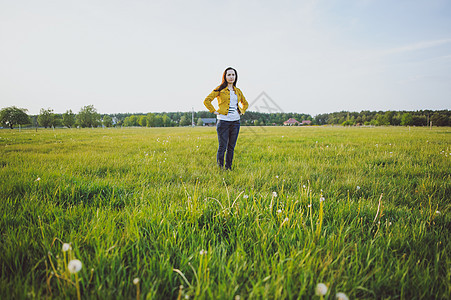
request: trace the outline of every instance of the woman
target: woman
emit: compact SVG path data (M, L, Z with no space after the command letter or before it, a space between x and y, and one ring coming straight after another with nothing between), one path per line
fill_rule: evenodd
M222 83L205 98L204 104L209 111L217 115L217 130L219 146L217 153L217 163L220 168L224 168L224 155L227 149L225 167L226 170L231 170L234 151L240 127L240 115L244 114L248 107L248 103L240 89L236 88L237 76L237 71L229 66L223 73ZM217 97L219 107L217 111L211 103ZM238 105L238 102L242 104L241 109Z

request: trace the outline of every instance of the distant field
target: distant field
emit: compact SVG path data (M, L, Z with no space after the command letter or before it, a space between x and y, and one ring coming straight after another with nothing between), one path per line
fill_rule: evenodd
M233 172L217 170L215 162L217 139L215 128L142 128L104 129L0 130L0 267L0 299L42 298L77 298L76 277L68 272L65 266L70 257L79 259L84 266L77 275L81 298L121 298L162 299L287 299L314 298L316 284L323 283L329 287L325 298L334 299L337 292L343 292L351 299L432 299L451 299L451 128L378 127L374 128L314 127L242 127L236 148ZM63 243L71 243L72 250L62 252Z

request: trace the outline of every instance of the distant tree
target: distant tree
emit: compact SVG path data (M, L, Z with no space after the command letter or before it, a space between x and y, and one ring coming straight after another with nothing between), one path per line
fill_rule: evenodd
M149 127L153 127L157 126L155 124L155 115L152 113L148 113L147 116L148 121L147 122L147 126Z
M412 118L413 119L412 122L414 126L428 126L427 117L424 115L413 115Z
M203 123L202 118L198 118L196 125L199 126L203 126Z
M375 121L376 121L375 123L377 126L390 125L390 123L388 119L388 116L384 114L385 115L379 114L378 114Z
M77 122L83 127L97 127L100 123L100 116L97 112L93 105L89 105L81 108L81 109L77 116Z
M164 114L162 118L163 122L163 126L166 127L170 127L172 124L171 125L172 121L168 115Z
M126 126L130 127L131 126L138 126L138 116L134 115L133 115L126 117L124 120L124 121L123 125Z
M62 125L68 127L68 128L72 128L74 126L75 122L75 114L71 111L73 110L68 110L63 114L62 119Z
M30 123L30 119L26 112L27 112L27 109L18 108L14 106L10 107L7 107L0 110L0 123L11 128L12 130L14 125L21 125L28 124Z
M445 114L441 114L437 112L431 116L431 121L433 126L448 126L448 118Z
M104 115L102 122L105 127L112 127L113 123L113 119L108 115Z
M386 113L385 111L384 118L386 120L384 120L386 124L382 124L385 125L396 125L393 123L394 113L393 111L387 111Z
M181 116L180 121L180 126L186 126L191 125L191 120L186 116Z
M401 118L401 123L399 123L403 126L408 126L413 125L413 119L411 114L409 113L404 113Z
M45 109L41 108L40 111L39 115L37 119L38 122L40 126L42 126L46 128L49 127L54 126L55 114L53 113L53 109L47 108L49 109Z
M163 117L159 115L156 115L155 118L154 126L157 127L163 127L164 123L163 121Z
M141 115L138 119L138 124L143 127L146 127L147 125L148 120L147 116L143 115Z

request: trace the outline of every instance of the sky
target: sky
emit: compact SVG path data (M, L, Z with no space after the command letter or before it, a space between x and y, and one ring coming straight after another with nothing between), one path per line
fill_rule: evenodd
M38 114L41 108L52 109L56 113L63 113L70 109L76 114L85 105L93 105L100 114L192 111L207 110L203 104L205 97L221 83L223 70L232 65L238 72L238 85L250 104L249 110L264 112L295 112L313 115L338 111L451 109L451 0L280 0L276 1L140 0L79 0L75 1L53 0L26 0L16 1L0 0L0 108L14 106L28 109L28 114Z

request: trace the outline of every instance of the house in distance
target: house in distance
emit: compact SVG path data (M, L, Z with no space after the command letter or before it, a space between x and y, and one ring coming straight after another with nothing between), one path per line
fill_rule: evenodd
M285 126L289 126L304 125L310 125L311 123L311 121L309 120L304 120L301 122L300 122L293 118L289 118L287 121L283 122L284 127Z

